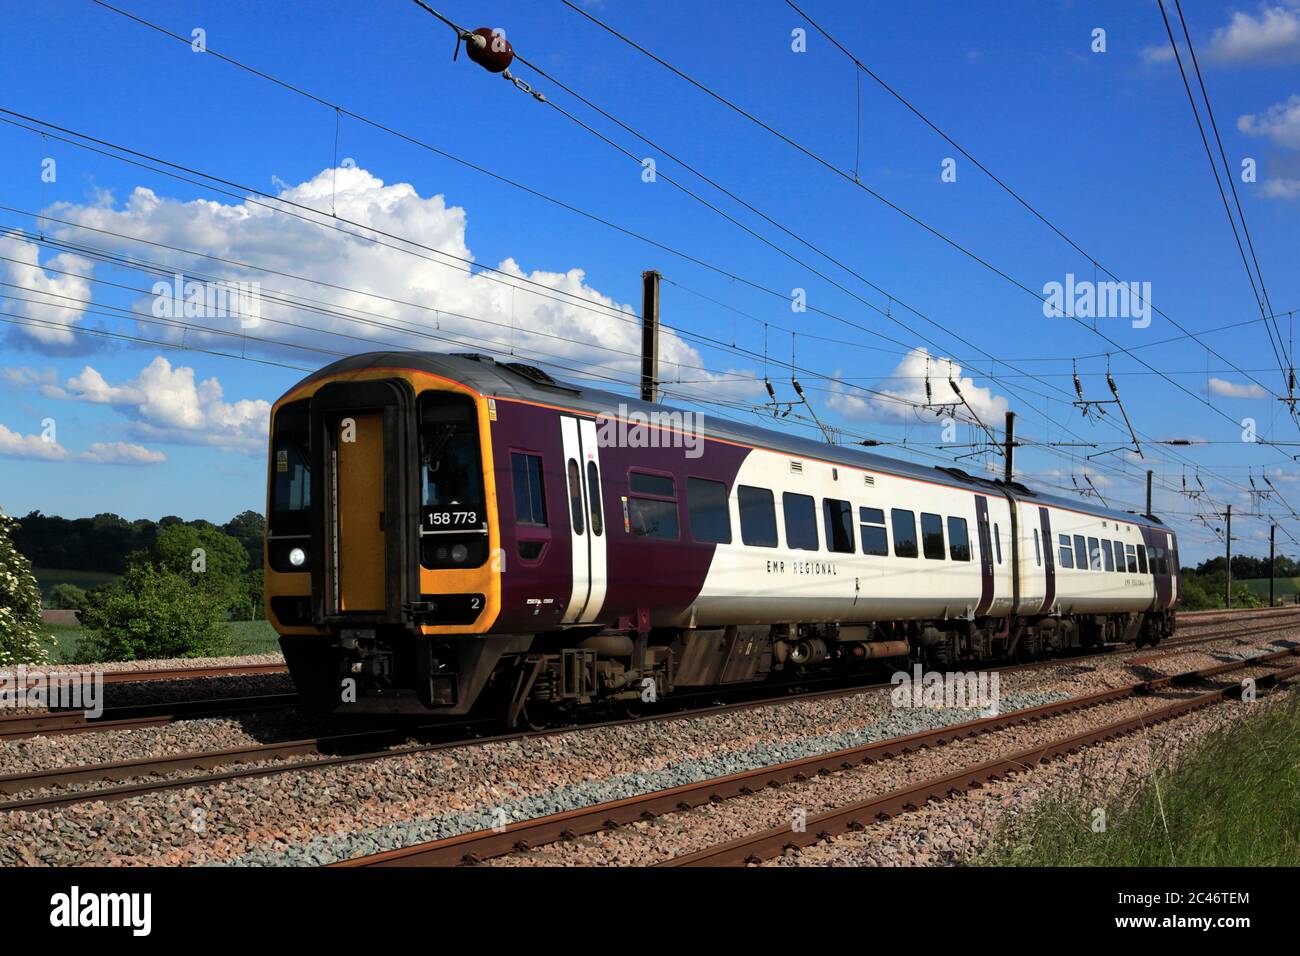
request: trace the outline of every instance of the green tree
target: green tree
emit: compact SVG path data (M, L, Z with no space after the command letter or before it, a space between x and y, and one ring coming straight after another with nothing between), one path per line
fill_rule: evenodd
M1206 590L1203 580L1188 571L1184 571L1181 581L1180 594L1180 608L1188 611L1209 609L1223 606L1222 595L1221 591L1212 594Z
M264 569L259 565L247 573L245 578L247 590L246 595L250 611L249 620L265 619L264 606Z
M132 565L119 583L90 591L80 617L88 632L78 645L76 655L78 662L88 662L190 657L217 656L229 650L223 623L227 606L221 595L197 584L189 572L177 572L142 560Z
M1265 606L1263 601L1251 591L1249 587L1243 583L1234 583L1232 591L1233 608L1259 608Z
M248 554L250 568L260 569L263 564L263 544L266 528L265 517L256 511L247 510L237 515L221 527L222 531L239 541L245 548Z
M50 608L65 609L79 609L84 606L86 591L82 588L69 582L65 582L56 585L50 590L49 604Z
M232 616L244 619L251 617L247 578L248 556L244 546L236 539L209 524L200 525L172 524L161 529L148 560L161 568L189 579L200 590L215 597ZM133 566L141 563L142 557L132 559Z
M43 641L40 596L30 562L14 545L12 537L18 522L0 510L0 665L32 664L48 662L48 651Z

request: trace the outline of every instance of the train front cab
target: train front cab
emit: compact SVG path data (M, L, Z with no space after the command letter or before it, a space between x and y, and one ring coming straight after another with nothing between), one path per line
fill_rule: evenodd
M516 639L480 636L490 629L500 604L498 523L486 400L466 387L434 375L406 370L371 370L307 383L285 396L273 409L269 457L268 530L265 555L267 608L303 704L316 710L380 713L466 713L503 653L519 643Z

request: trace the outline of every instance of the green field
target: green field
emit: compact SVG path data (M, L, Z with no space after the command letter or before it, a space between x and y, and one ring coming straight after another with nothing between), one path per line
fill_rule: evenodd
M1209 736L1198 750L1173 768L1160 769L1133 793L1100 800L1085 797L1086 781L1072 785L1080 789L1045 802L1002 832L978 862L987 865L1064 866L1300 866L1300 758L1300 696L1292 691L1284 702ZM1105 808L1105 830L1096 833L1090 825L1098 805Z
M235 655L275 653L279 651L278 638L268 621L234 621L226 623L229 642L228 654ZM77 626L45 625L45 631L55 647L50 655L55 662L67 663L72 661L77 645L87 631Z
M113 573L35 567L33 571L41 592L42 600L47 600L53 587L63 583L70 583L87 590L100 585L114 582L121 576Z
M1274 578L1274 597L1288 601L1292 600L1300 589L1300 577ZM1267 602L1269 591L1269 582L1267 578L1247 580L1241 582L1249 588L1253 594Z

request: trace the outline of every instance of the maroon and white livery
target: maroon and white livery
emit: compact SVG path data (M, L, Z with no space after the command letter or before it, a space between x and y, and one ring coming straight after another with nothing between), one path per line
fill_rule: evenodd
M1172 631L1179 588L1176 536L1155 517L1115 511L946 468L930 468L557 382L539 369L474 355L375 353L343 359L308 377L277 402L272 419L267 557L268 608L302 696L327 709L462 714L474 707L497 708L513 722L600 701L661 699L678 689L798 677L813 669L870 667L872 659L917 660L935 665L1041 654L1116 641L1155 642Z

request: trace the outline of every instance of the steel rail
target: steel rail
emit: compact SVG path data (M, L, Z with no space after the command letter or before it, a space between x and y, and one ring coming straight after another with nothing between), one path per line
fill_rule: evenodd
M20 739L39 735L50 736L73 733L127 730L168 724L178 719L193 719L290 708L297 702L297 694L275 694L123 706L105 710L101 718L88 718L83 711L58 711L27 715L8 715L0 718L0 740Z
M191 769L200 770L235 764L252 764L295 757L323 755L326 759L245 768L232 773L216 773L85 790L0 803L0 810L63 806L97 800L114 801L148 793L312 768L423 754L456 747L567 733L587 729L624 725L652 720L682 719L770 706L787 702L832 699L892 686L887 682L806 693L746 700L654 715L507 734L457 738L406 746L393 745L433 731L455 729L462 732L474 724L426 725L410 728L384 728L343 734L240 747L0 775L0 793L10 794L98 781L126 781ZM65 719L76 723L44 732L63 733L93 730L131 729L168 723L177 715L169 714L103 722L84 721L80 715L57 714L18 719L33 722L31 727L0 732L0 739L40 733L46 721ZM1093 656L1083 656L1004 666L998 672L1043 668ZM1201 643L1235 638L1239 635L1219 635L1176 643ZM362 743L376 744L390 742L383 750L351 752ZM1283 628L1244 630L1240 635L1259 635ZM1158 687L1164 679L1158 678L1146 683Z
M512 824L503 830L482 830L343 861L331 866L452 866L475 862L683 810L806 779L815 774L827 774L967 738L1096 706L1119 699L1194 682L1234 670L1267 664L1300 654L1300 647L1181 674L1162 677L1006 714L984 718L684 785Z
M805 831L795 832L789 827L774 828L663 861L654 865L678 867L749 865L779 856L791 849L799 849L847 832L863 830L877 821L887 821L897 814L913 812L930 802L941 802L1008 776L1033 769L1037 764L1171 720L1240 695L1240 687L1230 686L1173 703L1156 711L1117 721L1098 728L1037 745L1007 757L996 759L808 818ZM1280 685L1300 675L1300 664L1259 678L1257 686Z

